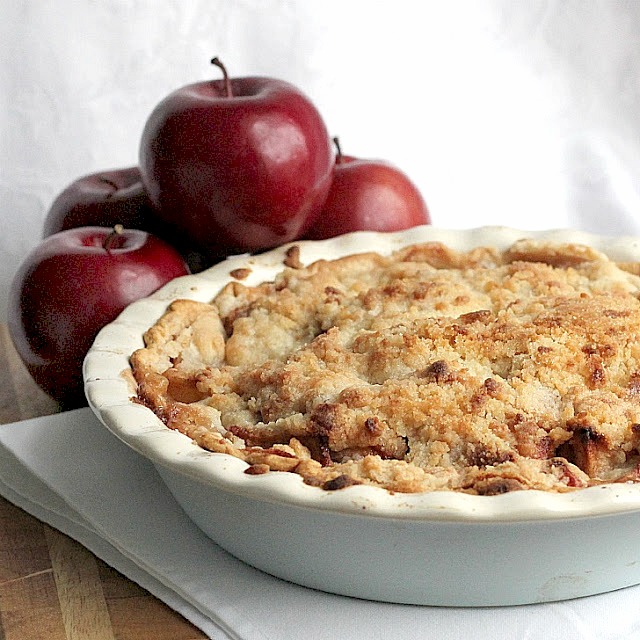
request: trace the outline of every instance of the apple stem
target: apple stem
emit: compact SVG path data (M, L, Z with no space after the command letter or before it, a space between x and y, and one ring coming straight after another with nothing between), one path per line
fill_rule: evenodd
M124 228L122 224L115 224L111 233L104 239L103 247L109 255L113 244L118 237L124 232Z
M218 57L214 57L211 61L211 63L221 69L223 74L223 78L225 85L226 96L229 98L233 97L232 89L231 88L231 84L226 68L222 62L220 61Z
M332 140L337 150L336 163L341 163L343 158L343 156L339 140L337 136L332 138Z

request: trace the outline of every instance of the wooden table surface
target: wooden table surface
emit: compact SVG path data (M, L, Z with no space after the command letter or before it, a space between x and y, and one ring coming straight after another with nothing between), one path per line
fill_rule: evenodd
M111 568L75 541L31 516L0 497L0 640L192 640L206 638L204 634L153 596ZM59 411L57 405L34 384L16 353L9 336L6 325L0 324L0 425L20 420L53 414Z

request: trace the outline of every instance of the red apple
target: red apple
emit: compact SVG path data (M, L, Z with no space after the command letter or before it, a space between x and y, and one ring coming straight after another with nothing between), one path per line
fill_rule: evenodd
M67 409L86 404L83 388L82 368L83 360L99 330L114 319L130 302L148 295L173 278L187 274L188 270L181 255L167 243L143 231L115 229L100 227L81 227L60 232L45 239L24 260L12 282L8 306L8 322L10 334L19 355L37 384Z
M335 163L333 179L329 194L321 213L306 235L307 239L323 239L354 231L366 230L386 232L402 230L431 222L427 206L420 192L407 175L393 165L381 160L363 159L342 155L338 140L334 139L338 152Z
M225 256L221 250L216 260L208 259L191 247L188 241L174 230L168 228L158 217L152 206L142 182L140 171L136 165L128 168L106 170L80 177L65 188L56 198L50 208L44 223L44 237L69 229L87 226L113 227L119 224L126 228L144 230L167 241L183 255L192 272L199 272Z
M139 169L136 165L128 168L107 170L82 176L67 186L56 198L50 208L44 223L44 236L46 237L63 230L85 226L97 226L112 227L119 223L126 228L148 230L155 215L143 185Z
M300 237L314 220L324 203L330 186L334 156L325 125L316 107L299 89L284 81L263 77L229 78L223 65L215 58L211 61L222 70L223 79L192 84L178 89L161 101L151 114L143 130L140 148L140 165L143 181L152 203L163 220L187 235L193 245L216 257L222 248L226 253L267 249Z

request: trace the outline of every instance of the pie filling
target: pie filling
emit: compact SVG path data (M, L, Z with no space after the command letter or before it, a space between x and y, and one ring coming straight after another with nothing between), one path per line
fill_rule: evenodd
M439 243L412 245L387 256L370 252L309 264L289 260L273 281L250 287L241 283L248 271L240 269L210 304L178 299L145 335L145 347L132 354L131 365L138 386L136 400L148 406L169 428L181 431L206 450L229 454L248 462L246 473L295 472L307 483L332 491L355 484L370 484L393 492L456 491L484 495L527 489L562 492L609 482L637 482L640 478L640 286L637 265L616 264L600 252L582 245L522 240L503 251L487 246L460 253Z

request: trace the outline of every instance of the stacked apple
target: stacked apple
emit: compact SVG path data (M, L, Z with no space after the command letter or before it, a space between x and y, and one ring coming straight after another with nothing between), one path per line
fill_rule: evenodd
M430 222L429 212L420 193L404 173L386 162L342 156L337 139L331 140L322 117L312 102L296 87L281 80L262 77L230 78L223 64L216 57L211 62L221 69L222 79L183 86L166 97L153 109L141 135L139 165L85 176L70 184L54 201L44 223L44 241L26 258L13 281L9 302L9 329L18 353L37 384L66 408L85 405L81 364L98 331L114 319L131 301L148 295L174 277L201 270L234 253L263 251L297 239L321 239L356 230L394 231Z

